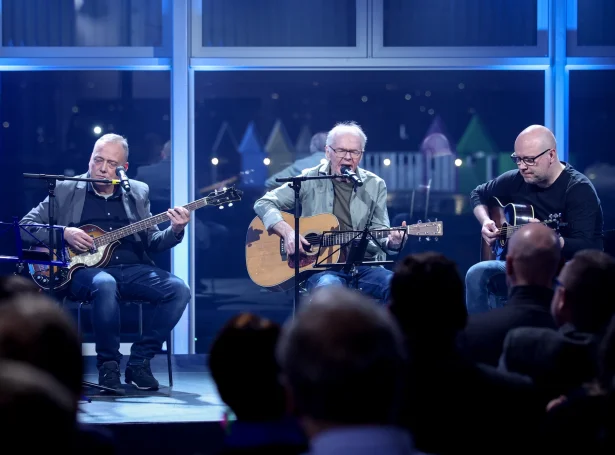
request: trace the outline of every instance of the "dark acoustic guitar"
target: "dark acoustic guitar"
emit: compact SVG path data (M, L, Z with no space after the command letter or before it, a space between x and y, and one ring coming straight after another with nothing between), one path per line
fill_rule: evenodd
M511 203L503 205L498 198L493 197L494 201L488 205L488 212L490 217L495 223L499 231L498 235L491 246L481 237L481 261L492 260L505 260L508 242L513 233L523 226L530 222L530 220L535 218L534 209L532 205ZM557 231L559 227L565 225L561 220L561 213L549 215L548 219L540 222L545 225L552 228Z

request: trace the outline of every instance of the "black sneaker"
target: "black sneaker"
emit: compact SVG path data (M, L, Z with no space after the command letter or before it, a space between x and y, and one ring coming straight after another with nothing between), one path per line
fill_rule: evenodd
M99 385L109 388L114 389L121 389L120 373L119 364L115 361L108 361L103 363L99 370Z
M128 384L134 384L138 388L144 390L159 390L159 383L152 374L149 360L145 359L141 364L128 364L125 371L125 382Z

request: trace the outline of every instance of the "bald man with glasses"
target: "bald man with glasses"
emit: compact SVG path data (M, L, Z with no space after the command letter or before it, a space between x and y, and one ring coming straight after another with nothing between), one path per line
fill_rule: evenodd
M578 251L584 249L603 249L602 233L603 219L601 205L595 189L589 179L570 165L558 159L556 141L552 132L544 126L532 125L521 132L516 139L511 157L517 168L477 187L470 195L474 214L482 227L481 234L484 241L491 245L499 233L495 223L490 217L488 207L496 198L504 205L510 203L533 205L536 222L546 220L552 214L562 214L562 222L567 224L561 227L559 240L563 259L569 259ZM471 267L466 274L466 303L469 314L485 312L494 307L503 305L507 296L507 288L505 276L505 260L481 261Z

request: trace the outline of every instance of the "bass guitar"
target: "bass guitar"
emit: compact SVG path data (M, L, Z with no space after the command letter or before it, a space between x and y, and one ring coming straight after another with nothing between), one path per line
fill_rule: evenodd
M481 236L481 261L492 260L505 260L508 242L513 233L523 226L531 222L535 217L534 209L532 205L511 203L505 205L501 203L499 199L494 197L494 201L488 205L488 212L490 217L495 223L498 230L498 234L494 242L490 246ZM561 213L550 214L546 220L539 222L558 231L560 227L566 224L561 221Z
M283 291L294 287L294 267L295 255L287 255L283 239L274 233L268 233L259 217L255 217L249 226L246 237L245 249L247 270L252 281L259 286L275 291ZM339 245L343 245L352 240L356 234L349 232L332 233L322 234L327 231L340 231L340 225L336 216L332 214L321 214L313 216L300 218L300 233L310 244L310 249L300 256L300 277L310 272L323 270L313 267L320 255L319 264L328 264L333 265L340 262L341 256ZM439 221L434 221L390 229L405 230L407 235L425 237L438 237L443 235L443 223ZM375 239L382 239L387 238L391 230L385 229L369 231ZM294 215L282 211L283 220L294 226Z
M44 290L53 289L59 291L65 289L70 282L75 271L84 267L104 267L108 264L115 249L123 238L148 229L169 220L166 212L133 223L115 231L107 232L95 225L84 225L79 227L95 240L93 250L86 252L80 252L73 250L71 246L66 246L60 251L55 251L53 256L62 259L67 263L66 267L54 266L54 283L50 283L49 265L39 264L29 264L29 273L36 284ZM231 187L220 191L216 191L205 197L192 202L184 206L190 212L206 206L216 206L241 200L242 191ZM32 250L43 252L49 257L49 248L33 247Z

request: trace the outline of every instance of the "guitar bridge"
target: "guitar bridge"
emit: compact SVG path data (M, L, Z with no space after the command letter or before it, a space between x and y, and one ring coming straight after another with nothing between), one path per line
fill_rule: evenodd
M284 239L282 238L280 238L280 256L282 261L287 261L288 257L285 247Z

